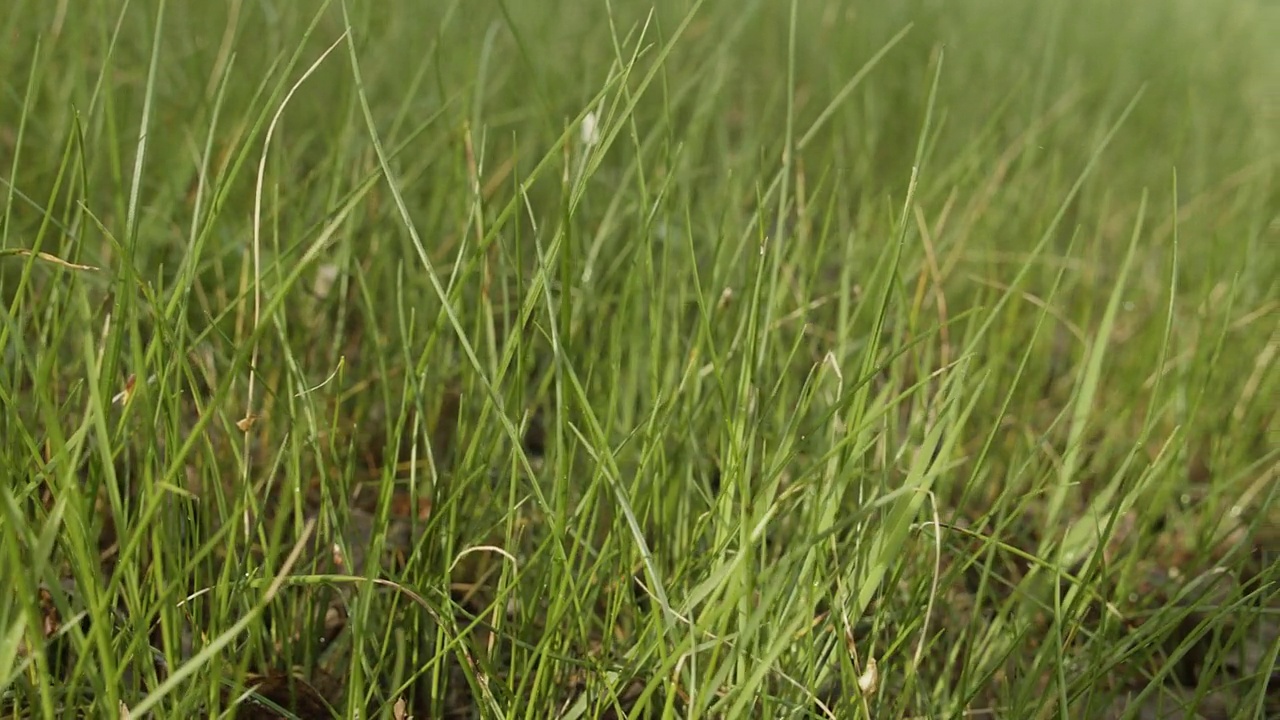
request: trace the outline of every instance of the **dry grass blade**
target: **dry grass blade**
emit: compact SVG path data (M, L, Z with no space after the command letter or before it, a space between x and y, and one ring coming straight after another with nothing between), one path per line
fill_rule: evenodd
M74 263L64 260L52 254L42 251L32 252L31 250L20 248L7 248L5 249L0 249L0 258L18 256L27 257L34 256L43 261L68 269L88 271L97 271L101 269L96 266Z

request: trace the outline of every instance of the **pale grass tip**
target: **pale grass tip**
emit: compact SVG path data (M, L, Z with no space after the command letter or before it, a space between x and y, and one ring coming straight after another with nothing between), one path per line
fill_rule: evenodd
M582 119L580 128L581 134L581 140L584 146L588 148L595 146L600 140L600 133L598 113L594 110L587 113Z
M877 691L879 683L879 677L877 664L874 658L868 658L865 670L858 678L857 682L860 692L864 695L872 695Z

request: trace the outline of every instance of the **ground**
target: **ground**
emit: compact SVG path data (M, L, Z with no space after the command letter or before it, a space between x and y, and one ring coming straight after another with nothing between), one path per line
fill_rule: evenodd
M0 196L0 513L0 705L5 717L770 718L1280 718L1280 446L1276 422L1280 239L1280 9L1258 0L790 2L359 2L226 3L11 1L0 12Z

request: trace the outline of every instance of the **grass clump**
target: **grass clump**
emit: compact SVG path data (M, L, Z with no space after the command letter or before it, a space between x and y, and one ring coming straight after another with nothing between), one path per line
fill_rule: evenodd
M5 112L1 117L0 362L0 708L6 717L1008 717L1273 717L1280 712L1275 408L1280 209L1276 188L1280 58L1266 30L1280 20L1264 3L963 3L490 3L99 3L89 6L16 0L2 10Z

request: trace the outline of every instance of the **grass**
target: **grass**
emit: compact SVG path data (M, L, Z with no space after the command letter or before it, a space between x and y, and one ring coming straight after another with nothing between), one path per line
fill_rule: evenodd
M1280 712L1280 445L1276 444L1280 78L1276 9L1263 2L971 2L357 3L10 2L1 10L0 225L0 707L5 717L733 718L738 717L1276 717Z

